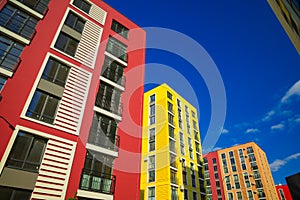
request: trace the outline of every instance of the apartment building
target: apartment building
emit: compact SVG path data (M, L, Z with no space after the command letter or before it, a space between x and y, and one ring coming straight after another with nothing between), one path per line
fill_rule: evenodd
M267 0L274 13L278 19L287 34L298 53L299 55L300 53L300 0Z
M193 106L166 84L162 84L144 94L144 107L143 128L142 149L141 172L141 199L150 200L148 199L193 200L198 200L205 199L205 189L203 173L203 164L201 142L200 137L200 133L196 108Z
M208 153L204 157L204 174L206 183L207 199L212 200L265 200L271 199L276 200L278 199L273 179L267 159L265 152L254 142L250 142L245 144L234 146L229 148L223 149Z
M0 199L66 199L74 197L81 199L138 199L139 184L128 184L128 181L138 183L140 179L138 169L128 174L128 158L134 166L140 166L140 156L133 156L129 153L140 155L141 150L143 85L145 54L145 32L134 23L102 1L86 0L1 0L0 5L0 126L1 133L0 146ZM127 75L132 69L136 75Z

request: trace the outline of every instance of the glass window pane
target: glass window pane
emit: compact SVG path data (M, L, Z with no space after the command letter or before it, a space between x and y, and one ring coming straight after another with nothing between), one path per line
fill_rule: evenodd
M28 155L27 160L27 161L32 162L39 163L41 160L42 155L39 153L43 151L46 145L45 140L41 139L35 138L35 140L34 140L31 148Z

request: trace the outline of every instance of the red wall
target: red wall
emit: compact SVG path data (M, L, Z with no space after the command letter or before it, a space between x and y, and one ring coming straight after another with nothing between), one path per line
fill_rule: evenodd
M3 98L0 102L0 116L4 117L13 125L22 125L37 130L78 142L69 181L66 198L71 197L78 188L86 152L85 148L92 120L96 93L99 86L99 78L104 58L104 53L106 46L106 41L111 34L122 42L128 45L128 66L125 70L126 82L126 87L125 91L122 95L122 101L124 104L123 120L119 124L119 129L118 133L121 141L119 156L115 161L114 166L114 175L116 175L116 184L115 199L118 200L131 199L129 200L139 199L139 180L142 124L142 111L144 87L145 37L145 31L141 29L135 24L102 1L93 1L108 13L94 70L88 68L81 65L86 70L93 72L92 79L82 123L79 137L39 124L26 120L20 118L21 113L45 57L48 51L76 65L80 65L77 62L49 48L52 42L62 18L67 8L72 7L69 0L51 0L48 6L49 10L44 18L38 24L36 28L36 34L29 46L26 46L21 56L22 62L12 78L7 80L7 82L1 93ZM13 132L1 118L0 121L1 138L0 143L0 157L2 157ZM113 18L128 28L137 30L130 31L128 40L127 40L116 34L110 29ZM0 10L6 1L6 0L0 2Z
M283 200L282 199L280 196L279 190L283 190L284 195L286 200L293 200L289 189L287 185L279 185L275 186L276 188L276 190L278 197L279 200Z
M221 177L221 164L219 163L218 154L216 150L215 152L211 152L203 156L205 158L207 158L209 170L210 179L212 195L212 199L218 199L216 183L216 180L214 174L214 165L212 161L213 158L216 158L216 162L218 170L219 180L220 184L220 188L222 196L222 198L226 198L224 197L223 184L223 177Z

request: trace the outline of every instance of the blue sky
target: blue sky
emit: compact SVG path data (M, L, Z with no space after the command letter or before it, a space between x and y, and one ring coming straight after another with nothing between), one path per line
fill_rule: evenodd
M160 27L170 29L186 35L194 40L204 48L217 67L224 83L226 94L226 118L223 131L214 149L223 148L251 141L255 141L266 153L273 173L275 184L285 183L285 177L300 171L300 65L300 58L268 4L265 0L242 1L238 0L224 1L215 1L193 0L186 2L176 0L170 1L144 1L130 0L124 1L106 0L106 2L136 23L142 27ZM205 138L211 118L211 94L203 78L186 59L165 50L147 48L146 63L146 90L154 86L151 82L158 84L165 82L193 104L200 109L199 115L201 130L201 139ZM192 93L187 92L186 86L192 86ZM177 46L185 45L179 41ZM191 54L195 53L191 48Z

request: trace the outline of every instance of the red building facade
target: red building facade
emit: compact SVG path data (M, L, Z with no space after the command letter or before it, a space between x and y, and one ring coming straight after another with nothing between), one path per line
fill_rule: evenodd
M204 176L206 183L206 191L208 199L225 199L224 195L223 186L223 178L221 175L220 166L221 166L219 162L218 155L217 151L214 151L207 154L203 156L204 162Z
M132 22L102 1L72 0L5 0L0 3L0 88L1 95L0 108L0 128L1 132L0 149L0 196L9 199L31 199L68 199L76 194L78 199L138 199L139 189L139 169L141 145L140 139L141 133L145 51L145 32Z
M279 200L293 200L292 195L291 197L290 189L289 191L288 185L276 185L275 188L276 186L276 190Z

